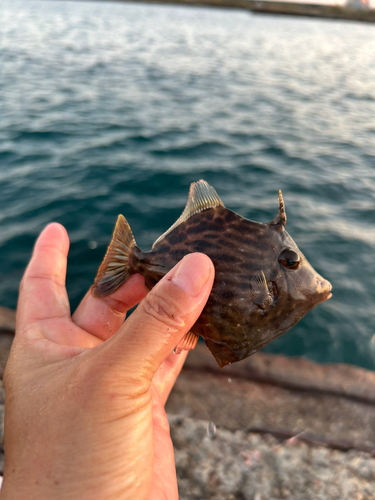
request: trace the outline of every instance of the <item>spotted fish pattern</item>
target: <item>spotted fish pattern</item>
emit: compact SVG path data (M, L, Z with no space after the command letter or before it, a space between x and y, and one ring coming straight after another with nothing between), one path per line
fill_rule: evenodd
M100 297L112 293L134 273L141 273L145 278L145 284L149 290L173 267L186 255L193 252L202 252L210 257L215 267L215 278L213 287L206 306L190 332L177 348L177 352L194 347L199 336L203 338L220 366L244 359L290 329L313 307L331 296L331 285L312 268L285 229L286 215L282 196L279 192L279 212L274 220L266 224L252 221L244 218L225 207L213 188L202 180L191 185L188 202L182 215L171 228L154 243L151 251L145 253L137 247L129 225L123 216L119 216L111 243L97 275L93 289L94 296Z

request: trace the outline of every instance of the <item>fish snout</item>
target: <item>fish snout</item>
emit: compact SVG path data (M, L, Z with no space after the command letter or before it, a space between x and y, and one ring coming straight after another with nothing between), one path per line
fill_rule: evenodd
M317 287L317 294L322 298L322 302L329 299L332 295L331 290L332 292L332 287L331 283L320 276L319 276L316 281Z

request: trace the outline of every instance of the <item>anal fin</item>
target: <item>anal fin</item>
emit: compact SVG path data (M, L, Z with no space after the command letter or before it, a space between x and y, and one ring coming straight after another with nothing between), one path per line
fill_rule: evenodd
M174 351L175 354L179 354L184 350L188 351L194 349L197 343L199 336L194 333L193 332L189 331L178 344L175 348Z

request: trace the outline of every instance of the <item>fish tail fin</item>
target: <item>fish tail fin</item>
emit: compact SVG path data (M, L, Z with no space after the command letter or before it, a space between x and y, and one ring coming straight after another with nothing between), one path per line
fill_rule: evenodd
M132 273L129 272L129 258L131 251L136 244L131 228L123 215L119 215L114 229L113 236L102 263L99 268L92 289L92 295L97 298L104 297L112 293L125 283Z

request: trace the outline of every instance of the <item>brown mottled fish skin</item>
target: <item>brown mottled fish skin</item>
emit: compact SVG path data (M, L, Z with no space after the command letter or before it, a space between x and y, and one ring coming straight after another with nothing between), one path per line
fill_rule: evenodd
M135 245L130 251L128 268L129 274L140 273L145 277L146 286L150 289L187 254L194 252L203 252L211 258L215 267L215 279L211 294L201 315L191 330L194 334L202 336L220 366L246 358L294 326L308 311L331 296L331 285L313 269L284 228L286 219L284 211L284 219L278 218L267 224L249 221L221 205L194 214L157 241L150 252L143 252ZM283 255L289 250L299 255L299 266L294 269L287 268L281 263Z
M250 221L223 207L216 207L193 216L182 225L176 228L156 245L151 252L143 252L136 247L133 252L130 266L131 272L138 272L145 277L146 286L150 289L178 262L186 255L193 252L203 252L211 258L215 267L215 280L211 294L204 310L192 329L195 334L201 335L221 366L247 357L290 329L309 311L317 304L326 300L330 290L328 283L313 270L286 231L276 230L265 224ZM272 298L272 306L267 310L263 310L252 302L250 283L251 276L263 269ZM299 254L302 262L299 269L295 271L284 268L278 261L279 252L284 248L292 249Z

